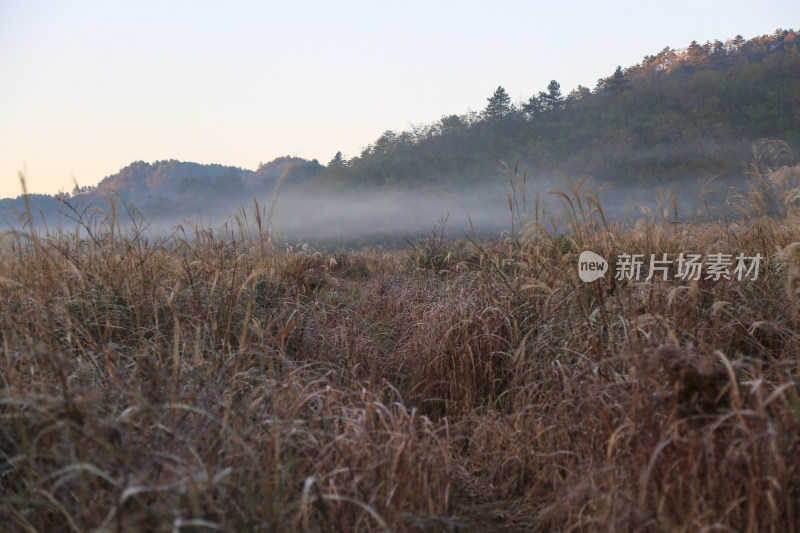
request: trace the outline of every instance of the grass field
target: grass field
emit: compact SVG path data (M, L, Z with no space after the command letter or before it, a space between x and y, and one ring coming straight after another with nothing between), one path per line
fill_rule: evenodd
M142 223L119 225L130 214L81 212L77 231L6 231L0 256L0 531L784 531L800 531L800 166L769 170L752 164L752 189L730 200L720 218L680 213L669 195L635 221L605 222L601 206L579 187L549 195L566 206L559 226L510 170L510 214L515 230L497 241L450 241L435 228L403 251L346 250L322 253L283 245L271 235L258 205L218 230L186 226L170 236L147 236ZM762 255L758 280L615 280L613 259L624 253L676 257L681 253ZM612 263L604 279L586 284L577 279L577 256L592 249Z

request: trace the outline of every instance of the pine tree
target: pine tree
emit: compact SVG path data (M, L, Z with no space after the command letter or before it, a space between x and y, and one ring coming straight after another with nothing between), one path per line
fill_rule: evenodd
M331 168L344 166L345 162L343 158L343 155L341 151L338 151L328 164L328 167Z
M548 110L553 110L560 109L563 105L563 97L560 88L560 84L556 80L552 80L547 88L548 91L545 96L546 96L547 106Z
M491 120L497 120L502 118L511 111L511 98L502 86L498 86L498 87L491 97L487 98L488 104L485 111L486 116Z
M534 95L529 98L528 102L524 103L522 107L522 111L527 115L533 118L535 117L543 111L543 107L542 102L538 96ZM540 92L540 96L544 93Z

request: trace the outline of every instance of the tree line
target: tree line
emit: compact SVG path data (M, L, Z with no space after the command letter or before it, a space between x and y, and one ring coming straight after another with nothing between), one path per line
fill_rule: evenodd
M499 160L522 163L540 172L593 176L601 180L643 183L662 183L737 172L752 143L763 137L782 139L796 146L800 137L800 39L795 30L777 30L772 34L745 40L741 35L723 42L692 43L684 49L666 48L625 69L620 66L591 89L580 85L565 95L556 79L523 102L514 103L501 85L488 98L483 111L441 117L438 121L401 132L387 131L358 155L346 160L339 151L314 182L335 187L361 186L384 187L401 184L435 188L494 177Z

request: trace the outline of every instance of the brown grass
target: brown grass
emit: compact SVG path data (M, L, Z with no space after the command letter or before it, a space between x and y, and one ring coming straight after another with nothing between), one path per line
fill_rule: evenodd
M501 242L450 243L448 253L427 262L417 246L410 252L343 251L325 254L281 245L264 229L257 205L255 222L242 213L221 231L186 227L169 237L147 237L141 219L124 228L115 214L77 212L75 232L5 232L0 247L0 531L263 531L800 531L800 331L798 327L798 258L800 254L800 167L769 169L762 158L751 170L754 188L731 201L736 219L678 221L677 203L665 194L659 207L637 220L606 222L598 198L579 187L556 193L566 205L568 233L554 232L555 214L524 196L524 182L509 171L514 232ZM577 280L576 256L586 248L612 259L623 253L760 253L764 259L758 281L615 281L613 260L606 278L587 285Z

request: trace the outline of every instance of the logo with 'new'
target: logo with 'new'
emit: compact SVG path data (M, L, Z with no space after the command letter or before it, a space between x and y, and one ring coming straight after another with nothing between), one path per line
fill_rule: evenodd
M603 277L604 277L608 269L608 263L602 256L590 251L585 251L580 254L578 265L578 275L583 282L591 282Z

